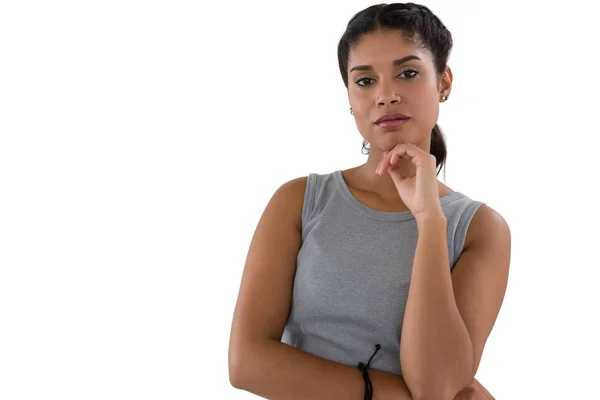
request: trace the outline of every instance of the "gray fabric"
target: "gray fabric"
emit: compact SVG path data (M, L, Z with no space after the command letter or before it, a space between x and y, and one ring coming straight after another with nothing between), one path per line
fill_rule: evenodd
M328 174L309 174L302 213L302 246L298 254L290 314L281 341L309 353L334 361L356 367L359 362L366 363L375 350L375 344L380 343L381 347L371 362L370 368L402 375L399 359L401 332L418 235L416 221L411 212L382 212L369 208L353 196L345 183L342 173L338 170ZM451 270L462 252L468 225L479 206L486 203L472 200L460 192L454 192L440 199L442 208L447 219L448 249Z

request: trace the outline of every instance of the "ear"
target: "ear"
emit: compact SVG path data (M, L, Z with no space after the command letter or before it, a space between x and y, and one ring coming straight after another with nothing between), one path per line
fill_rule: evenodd
M451 90L453 77L451 68L448 66L446 66L445 70L442 75L440 80L439 87L439 91L440 93L444 92L449 94Z

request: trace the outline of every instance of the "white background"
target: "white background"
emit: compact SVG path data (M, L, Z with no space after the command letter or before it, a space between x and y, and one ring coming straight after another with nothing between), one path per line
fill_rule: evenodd
M336 45L350 17L373 3L362 1L264 2L122 1L5 1L0 4L0 399L249 399L257 397L229 386L226 354L232 316L248 245L263 210L277 186L296 177L354 167L366 161L337 64ZM509 283L502 309L487 343L477 377L497 399L529 399L600 398L597 383L599 352L598 227L598 113L600 92L596 38L600 37L591 3L500 1L495 2L425 1L452 32L455 44L450 63L455 76L451 99L441 106L440 123L449 144L445 184L493 207L510 223L513 247Z

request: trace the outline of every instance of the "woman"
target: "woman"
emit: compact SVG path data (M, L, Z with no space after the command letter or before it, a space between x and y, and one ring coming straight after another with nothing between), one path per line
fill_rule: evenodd
M368 155L367 162L355 168L321 175L313 174L286 182L277 190L264 211L250 245L232 325L229 353L230 380L233 386L267 398L330 399L493 399L474 377L486 342L500 309L507 283L510 254L510 231L505 220L490 207L442 184L436 178L446 158L446 146L437 122L440 104L449 98L453 75L447 63L452 46L451 33L427 7L411 3L371 6L352 17L338 47L339 66L354 117Z

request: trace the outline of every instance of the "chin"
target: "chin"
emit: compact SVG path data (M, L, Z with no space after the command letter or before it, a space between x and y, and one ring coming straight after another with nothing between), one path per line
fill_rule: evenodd
M400 143L410 143L415 144L422 138L419 138L409 132L398 130L392 130L385 132L383 138L386 145L390 145L394 146Z

